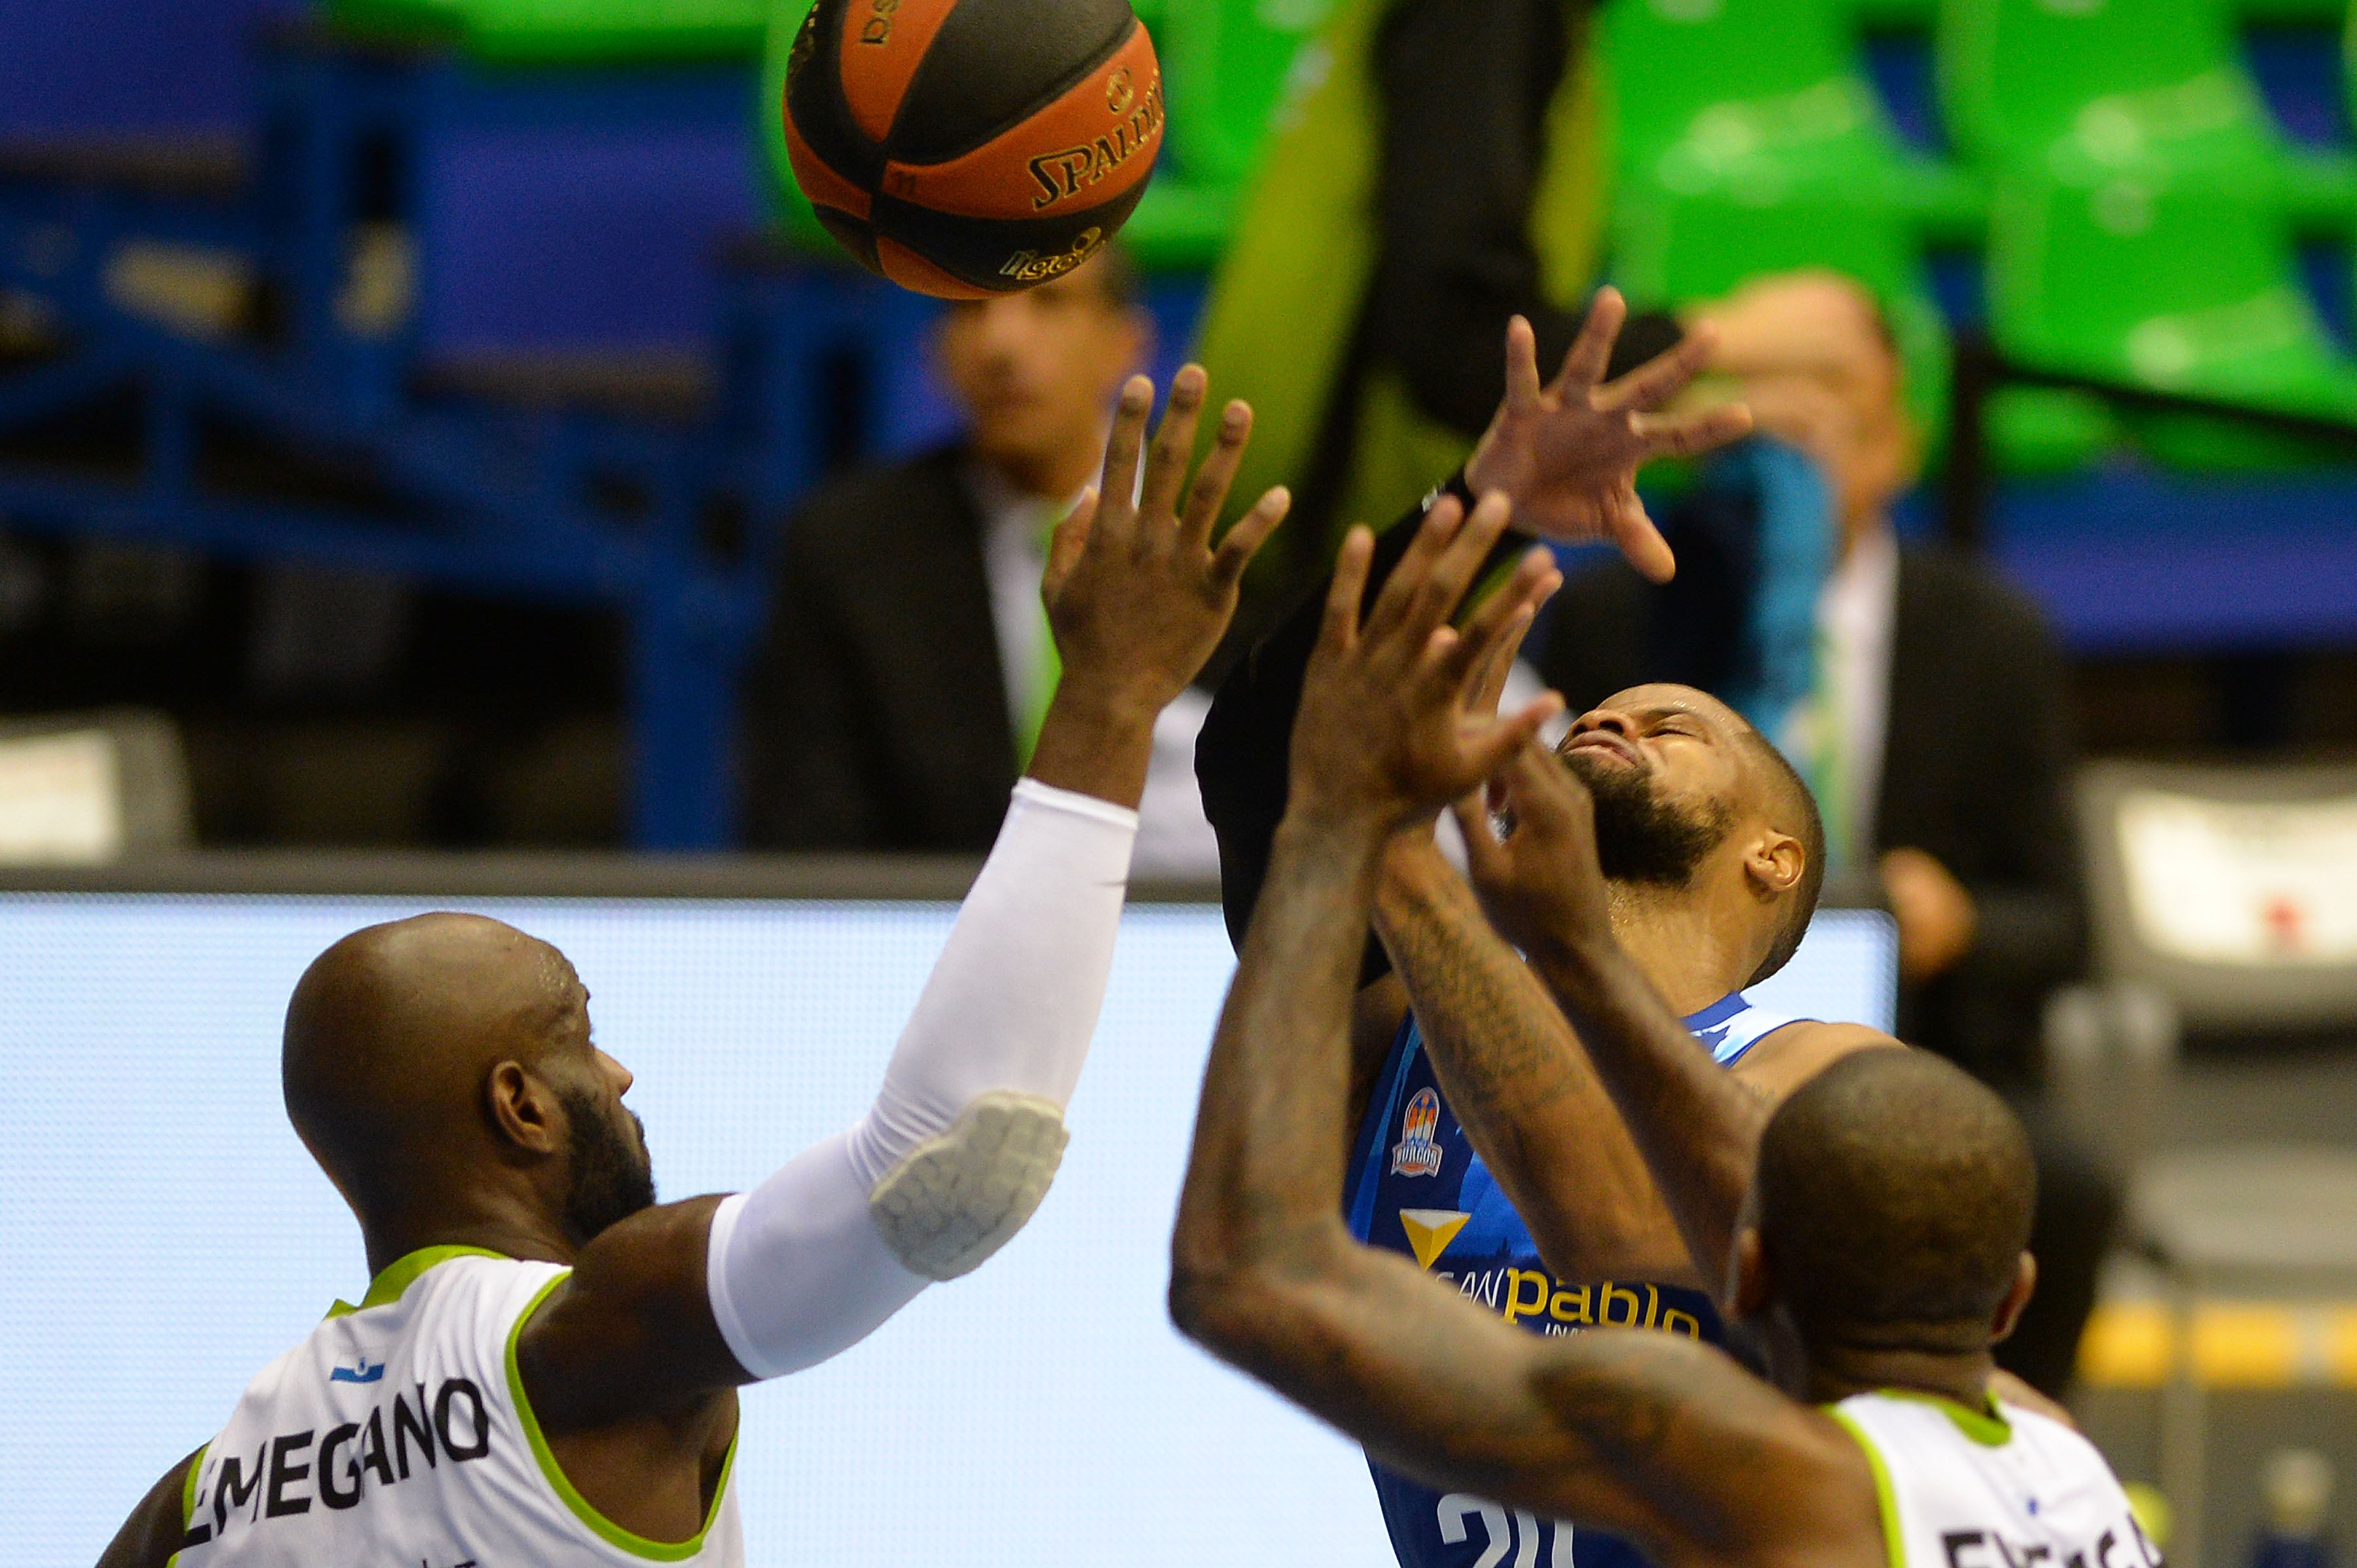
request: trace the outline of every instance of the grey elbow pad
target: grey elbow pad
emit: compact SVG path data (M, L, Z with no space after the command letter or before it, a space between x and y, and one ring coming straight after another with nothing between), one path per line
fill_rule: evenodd
M1058 1103L1037 1095L998 1089L975 1097L943 1133L920 1144L879 1179L869 1194L869 1214L887 1248L910 1273L937 1282L957 1278L974 1270L1006 1243L1031 1218L1049 1187L1070 1138Z

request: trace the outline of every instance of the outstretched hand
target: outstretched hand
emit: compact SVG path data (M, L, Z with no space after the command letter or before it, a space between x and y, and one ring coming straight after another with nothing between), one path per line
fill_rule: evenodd
M1469 519L1453 497L1436 504L1361 622L1361 611L1373 549L1372 533L1353 528L1341 549L1292 737L1290 809L1298 814L1397 828L1476 786L1562 708L1560 696L1548 693L1509 717L1477 712L1473 695L1492 680L1500 650L1519 641L1537 608L1563 580L1547 552L1534 548L1459 630L1448 623L1505 528L1512 510L1504 497L1486 496Z
M1282 487L1269 490L1214 548L1211 537L1251 434L1252 410L1240 400L1225 405L1213 446L1190 489L1185 485L1208 381L1200 365L1182 367L1172 382L1168 408L1147 453L1142 486L1137 482L1139 456L1154 399L1153 381L1140 375L1125 385L1106 451L1103 478L1055 532L1041 590L1063 670L1059 694L1153 716L1198 675L1231 623L1245 566L1289 510L1290 495Z
M1534 741L1504 760L1491 780L1490 799L1502 808L1502 822L1493 819L1480 793L1457 801L1455 809L1466 844L1470 879L1492 923L1506 939L1529 954L1609 936L1609 897L1597 850L1593 801L1584 783L1548 748Z
M1608 383L1602 380L1628 309L1617 289L1600 288L1554 383L1542 386L1534 330L1525 317L1515 317L1508 327L1506 395L1466 469L1467 484L1479 494L1500 489L1512 501L1522 528L1556 542L1609 542L1652 582L1668 581L1675 560L1636 492L1635 474L1654 457L1698 456L1749 432L1751 416L1741 403L1676 415L1661 412L1706 364L1714 346L1707 328L1688 334L1676 347Z

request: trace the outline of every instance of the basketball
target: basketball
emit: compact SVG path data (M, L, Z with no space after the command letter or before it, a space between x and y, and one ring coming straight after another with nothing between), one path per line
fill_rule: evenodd
M908 288L941 297L973 299L1021 290L1072 270L1104 245L1141 199L1161 145L1165 113L1158 65L1151 39L1125 0L817 0L798 34L790 58L782 108L789 156L798 182L829 231L865 266Z

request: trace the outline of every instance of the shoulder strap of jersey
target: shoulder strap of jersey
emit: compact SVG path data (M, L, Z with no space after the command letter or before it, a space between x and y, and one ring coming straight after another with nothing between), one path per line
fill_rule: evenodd
M1767 1035L1793 1023L1812 1021L1792 1015L1772 1013L1757 1008L1739 991L1682 1020L1722 1067L1730 1067Z
M1412 1009L1405 1017L1371 1095L1366 1114L1360 1127L1347 1176L1343 1205L1351 1233L1363 1239L1371 1229L1386 1132L1398 1118L1410 1067L1424 1042ZM1682 1020L1721 1066L1731 1066L1769 1033L1802 1019L1757 1008L1738 992Z

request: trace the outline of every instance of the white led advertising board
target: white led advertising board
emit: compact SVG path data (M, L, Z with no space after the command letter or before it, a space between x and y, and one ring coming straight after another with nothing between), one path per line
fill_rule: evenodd
M1374 1500L1356 1448L1182 1342L1164 1314L1168 1236L1210 1034L1233 961L1216 909L1148 905L1127 914L1094 1053L1069 1115L1073 1141L1058 1183L1028 1230L974 1276L931 1291L867 1341L821 1369L747 1391L737 1475L752 1563L936 1563L969 1568L1390 1561ZM278 1036L288 991L312 956L353 928L438 906L434 900L266 896L0 894L0 1416L1 1568L91 1562L153 1479L216 1431L248 1379L367 1280L355 1224L286 1125L278 1084ZM629 1066L664 1197L743 1187L861 1113L954 912L950 905L544 898L455 901L511 921L565 950L588 983L597 1042ZM1893 948L1885 917L1828 911L1787 973L1753 993L1765 1006L1889 1026Z

